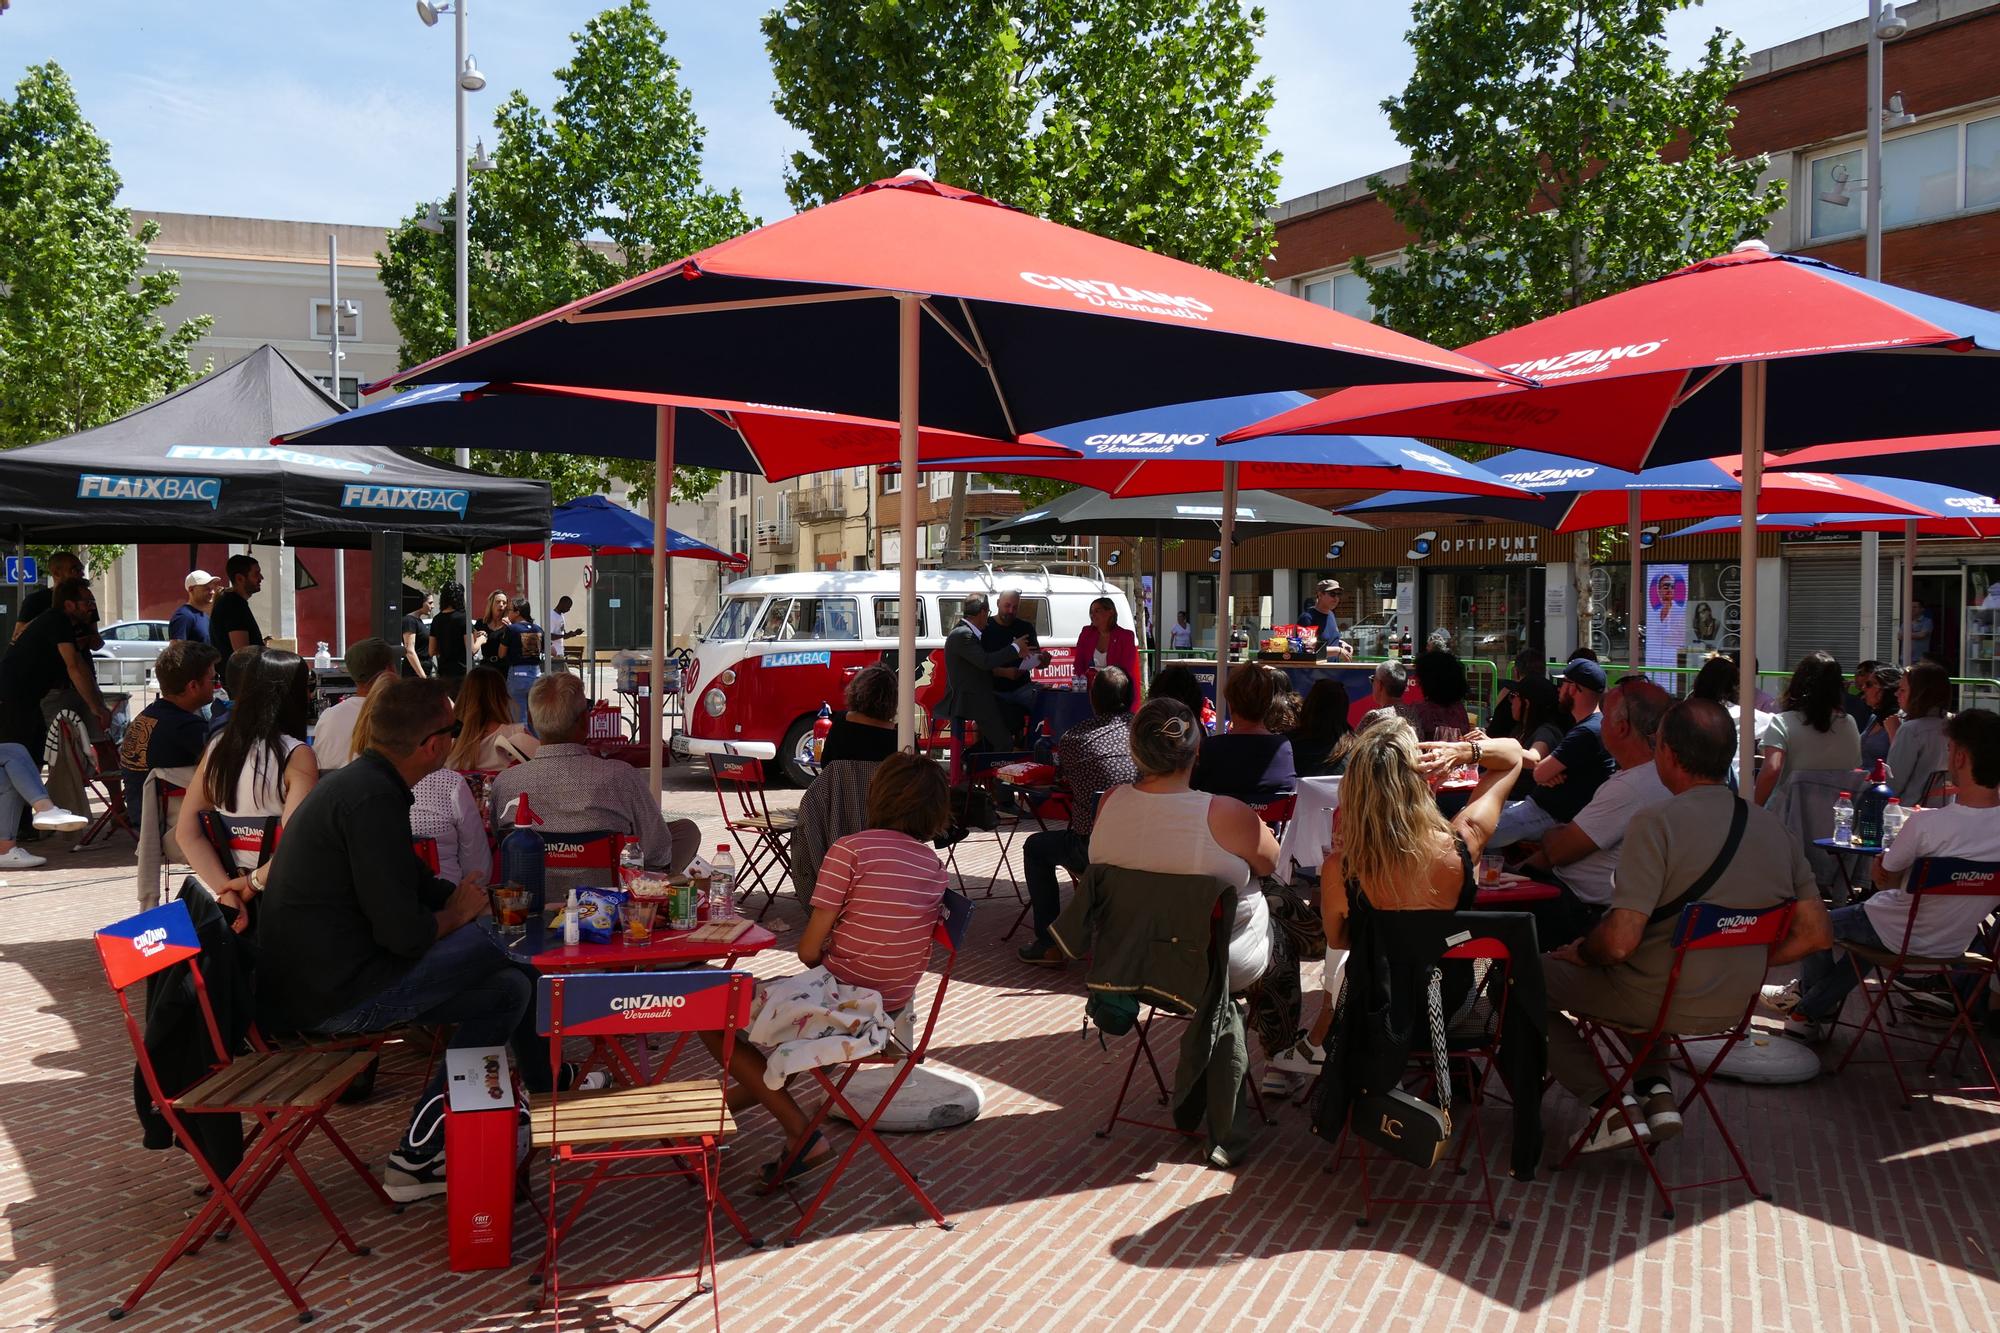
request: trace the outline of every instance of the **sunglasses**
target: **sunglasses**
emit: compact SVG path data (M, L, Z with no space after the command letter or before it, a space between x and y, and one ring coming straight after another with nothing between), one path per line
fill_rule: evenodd
M454 739L458 738L462 731L462 722L455 719L452 723L429 734L425 739L425 743L440 736L445 736Z

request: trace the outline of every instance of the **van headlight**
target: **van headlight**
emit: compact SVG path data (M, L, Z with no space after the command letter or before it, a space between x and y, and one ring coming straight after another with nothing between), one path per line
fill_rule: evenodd
M711 688L703 696L702 705L706 713L712 717L720 717L726 709L727 697L720 688Z

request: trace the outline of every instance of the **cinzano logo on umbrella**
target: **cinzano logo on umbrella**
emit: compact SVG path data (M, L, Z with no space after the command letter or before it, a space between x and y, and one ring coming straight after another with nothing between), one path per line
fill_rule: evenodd
M1086 437L1083 444L1102 453L1122 455L1130 454L1153 455L1170 453L1177 447L1203 444L1211 438L1207 433L1125 432L1096 434Z
M1667 340L1661 339L1628 344L1618 347L1583 349L1502 364L1499 368L1511 373L1540 380L1565 379L1600 373L1619 361L1645 357L1657 352Z
M1214 308L1195 297L1132 287L1102 279L1086 279L1022 271L1019 276L1025 282L1044 291L1068 292L1078 300L1093 307L1162 315L1170 318L1189 319L1205 322Z

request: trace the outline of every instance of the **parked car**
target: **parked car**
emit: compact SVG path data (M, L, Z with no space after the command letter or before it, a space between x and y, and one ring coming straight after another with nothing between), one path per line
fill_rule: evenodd
M1351 646L1356 657L1367 658L1380 658L1403 652L1409 646L1409 637L1394 613L1382 612L1347 626L1342 631L1343 639Z
M105 644L95 651L92 656L142 661L149 664L157 658L169 639L169 622L165 620L137 620L119 622L99 628Z

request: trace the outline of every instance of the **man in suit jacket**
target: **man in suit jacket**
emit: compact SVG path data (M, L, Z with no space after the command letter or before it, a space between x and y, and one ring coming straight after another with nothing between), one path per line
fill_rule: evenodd
M992 750L1012 743L996 691L994 668L1018 665L1024 661L1023 641L1015 640L994 648L984 647L983 638L989 619L989 607L985 596L972 593L961 602L961 620L946 638L944 649L946 687L940 704L945 716L954 722L954 732L962 737L964 720L976 723L979 737L967 750Z

